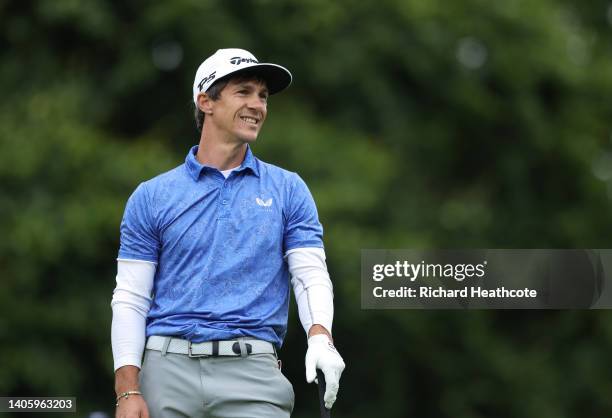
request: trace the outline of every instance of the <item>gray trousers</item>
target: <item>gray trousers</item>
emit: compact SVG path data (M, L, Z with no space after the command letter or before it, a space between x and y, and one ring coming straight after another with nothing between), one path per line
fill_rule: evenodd
M276 357L272 354L255 354L244 357L207 357L191 358L183 354L168 353L147 349L140 374L140 387L148 407L151 418L197 417L204 418L288 418L293 410L294 402L294 394L292 385L280 371Z

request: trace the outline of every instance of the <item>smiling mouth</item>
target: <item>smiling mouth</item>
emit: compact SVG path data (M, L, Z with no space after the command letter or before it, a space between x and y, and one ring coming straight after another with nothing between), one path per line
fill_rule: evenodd
M249 124L257 125L259 122L259 120L253 117L245 116L240 116L240 119L244 121Z

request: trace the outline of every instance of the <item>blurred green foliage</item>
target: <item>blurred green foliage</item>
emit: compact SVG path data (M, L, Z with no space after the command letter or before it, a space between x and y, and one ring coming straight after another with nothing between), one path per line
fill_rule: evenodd
M410 0L347 1L295 0L285 2L180 0L169 2L80 0L35 0L21 2L0 1L0 388L2 396L78 396L78 416L97 410L113 414L113 378L109 336L119 223L127 197L139 182L181 163L189 146L198 142L191 111L191 86L197 65L219 47L241 47L251 50L259 59L284 64L295 74L293 87L270 101L268 121L254 149L259 158L301 173L316 198L324 227L329 269L335 284L336 305L335 338L347 364L334 417L550 418L611 415L612 321L609 312L461 311L361 311L360 306L360 248L609 248L612 182L612 5L604 1L457 0L453 2ZM295 418L315 416L317 390L303 381L304 336L294 310L283 352L284 370L294 384L297 397Z

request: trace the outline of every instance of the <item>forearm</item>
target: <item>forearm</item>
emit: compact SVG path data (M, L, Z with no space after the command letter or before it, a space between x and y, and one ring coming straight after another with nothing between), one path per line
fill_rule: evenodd
M115 371L125 366L133 366L140 367L145 343L146 318L151 302L150 296L155 272L155 265L147 262L119 260L118 265L117 286L114 292L111 304L113 315L111 329L111 337Z
M289 269L292 276L292 283L298 308L299 317L305 331L310 337L311 333L327 333L330 337L333 320L333 288L325 262L325 254L323 248L301 248L289 252L287 256Z
M112 308L113 314L111 329L111 339L114 364L114 371L127 365L140 367L145 344L146 314L136 308L132 304L123 301L119 302L115 297Z

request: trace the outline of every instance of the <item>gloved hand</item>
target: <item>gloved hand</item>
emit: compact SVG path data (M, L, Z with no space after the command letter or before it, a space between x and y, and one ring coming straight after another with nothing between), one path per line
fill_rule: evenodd
M308 338L308 348L305 359L306 375L307 382L311 383L316 380L316 368L321 369L324 374L326 383L326 390L324 396L325 408L330 409L335 401L339 386L340 377L345 367L345 363L326 334L317 334Z

